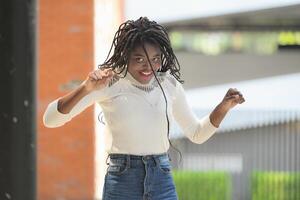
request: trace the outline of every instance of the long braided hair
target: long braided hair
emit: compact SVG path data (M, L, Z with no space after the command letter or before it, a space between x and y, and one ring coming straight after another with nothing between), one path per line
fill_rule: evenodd
M165 72L170 70L170 74L174 76L175 79L181 83L185 82L180 79L180 65L173 51L168 34L164 27L160 25L155 21L151 21L146 17L141 17L135 21L129 20L121 24L116 32L108 54L103 64L98 65L98 68L110 68L117 74L121 74L125 69L124 78L128 71L128 67L130 55L132 51L136 46L141 45L146 55L149 64L163 94L165 102L166 116L168 127L167 132L169 144L180 153L180 162L182 156L181 152L171 144L169 137L169 131L170 127L169 118L167 113L168 107L167 99L164 91L154 71L147 52L144 45L146 43L157 45L160 49L162 53L161 58L161 66L157 72ZM114 46L114 50L112 56L111 53ZM98 118L99 121L99 115Z

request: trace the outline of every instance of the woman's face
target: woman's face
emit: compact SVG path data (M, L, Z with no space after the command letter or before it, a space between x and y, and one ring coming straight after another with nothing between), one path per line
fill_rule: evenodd
M152 78L154 76L149 63L148 62L147 57L141 45L138 45L137 47L133 49L129 58L128 71L136 80L143 84L147 84ZM147 52L152 65L154 71L157 71L160 67L162 63L161 62L161 52L158 46L149 43L145 43L144 45Z

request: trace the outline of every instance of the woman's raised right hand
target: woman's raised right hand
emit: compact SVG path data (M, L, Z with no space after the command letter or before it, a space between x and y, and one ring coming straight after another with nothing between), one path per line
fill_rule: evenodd
M109 82L112 78L115 73L111 68L106 68L104 69L97 69L89 73L85 81L82 83L87 91L91 92L92 91L106 87Z

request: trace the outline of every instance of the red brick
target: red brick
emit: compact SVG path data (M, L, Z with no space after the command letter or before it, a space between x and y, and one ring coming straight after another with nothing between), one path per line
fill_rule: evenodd
M63 199L93 199L94 191L94 137L93 110L92 106L76 117L70 122L61 127L52 129L44 127L42 121L42 116L48 104L56 98L62 96L68 92L59 90L61 86L73 80L84 80L89 71L93 70L93 0L39 0L38 48L39 50L38 57L38 132L37 141L38 145L37 154L37 183L38 199L44 200Z

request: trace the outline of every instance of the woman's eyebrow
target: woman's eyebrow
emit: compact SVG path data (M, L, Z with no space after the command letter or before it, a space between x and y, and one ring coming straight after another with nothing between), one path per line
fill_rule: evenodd
M141 57L145 57L147 56L137 53L132 55L137 57L139 56ZM156 57L162 55L160 54L156 54L152 57Z
M140 56L144 57L144 55L136 53L137 54L133 54L133 56Z

